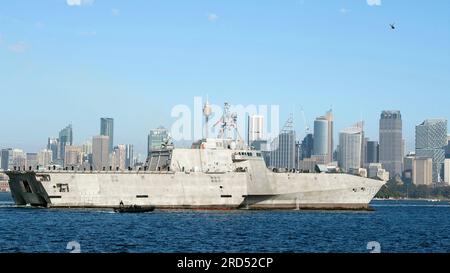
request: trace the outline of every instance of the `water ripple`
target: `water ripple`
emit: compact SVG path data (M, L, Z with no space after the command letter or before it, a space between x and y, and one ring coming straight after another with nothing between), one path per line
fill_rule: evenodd
M383 252L405 253L450 252L450 236L448 232L450 222L448 202L404 201L377 201L373 202L374 212L341 212L269 211L234 211L228 212L206 211L157 211L151 214L116 214L106 210L53 210L14 207L9 195L0 193L0 252L24 252L28 253L43 252L70 252L66 249L68 243L74 241L80 243L82 252L99 253L168 253L191 252L233 253L248 252L279 253L306 253L313 252L362 253L367 252L367 243L373 241L380 242Z

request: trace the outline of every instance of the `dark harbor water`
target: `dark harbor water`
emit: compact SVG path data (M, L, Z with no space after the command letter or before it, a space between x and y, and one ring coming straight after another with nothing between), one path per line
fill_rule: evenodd
M158 211L146 214L116 214L110 211L92 210L54 210L14 207L9 194L0 193L0 252L7 253L23 252L27 253L42 252L68 253L67 243L75 241L80 244L81 252L96 253L116 253L129 252L134 253L223 252L238 253L242 252L285 253L326 253L330 252L345 253L368 253L367 246L368 242L378 242L381 246L381 251L389 253L450 253L450 202L404 201L373 201L374 212L311 212L289 211L236 211L228 212L206 211Z

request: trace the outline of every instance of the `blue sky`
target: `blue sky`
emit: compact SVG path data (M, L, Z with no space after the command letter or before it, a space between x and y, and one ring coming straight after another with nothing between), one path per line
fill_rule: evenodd
M147 132L161 124L170 127L174 120L169 114L173 106L181 103L192 105L194 96L209 96L214 103L221 104L225 101L237 104L280 104L283 120L295 109L296 126L301 133L304 127L299 108L303 107L309 123L332 106L335 112L337 131L354 123L362 117L366 122L367 136L378 140L378 118L382 109L402 110L408 149L414 148L414 126L426 118L450 117L450 0L421 1L415 0L370 0L376 5L369 5L367 0L245 0L191 0L135 0L131 1L109 0L16 0L2 2L0 10L0 115L2 119L0 134L0 147L19 147L31 152L44 148L47 137L54 136L69 123L73 124L76 144L99 133L99 117L108 116L115 118L115 143L133 143L142 153L145 149ZM393 32L388 25L395 22L397 29Z

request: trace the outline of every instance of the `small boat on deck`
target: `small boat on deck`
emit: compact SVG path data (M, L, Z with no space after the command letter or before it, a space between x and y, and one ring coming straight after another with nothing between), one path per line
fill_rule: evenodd
M139 206L133 205L135 206L121 206L117 208L114 209L114 212L119 213L143 213L152 212L156 209L155 208L154 206L146 207Z

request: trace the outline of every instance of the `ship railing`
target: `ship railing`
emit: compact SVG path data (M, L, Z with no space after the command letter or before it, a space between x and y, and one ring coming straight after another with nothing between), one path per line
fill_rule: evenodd
M173 171L160 171L138 170L120 170L118 171L114 170L110 171L96 170L45 170L37 170L32 172L37 174L54 173L58 173L78 174L76 173L88 174L92 173L93 174L175 174L175 172Z
M133 173L152 173L152 171L146 171L132 170L130 171L126 170L112 171L92 170L44 170L40 171L35 171L35 173L114 173L118 174Z

